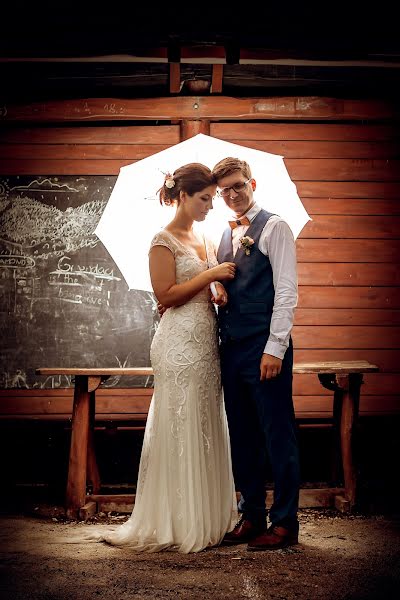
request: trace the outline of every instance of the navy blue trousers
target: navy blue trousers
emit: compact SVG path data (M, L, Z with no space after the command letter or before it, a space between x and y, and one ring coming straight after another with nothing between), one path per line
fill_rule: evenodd
M285 354L281 374L270 380L260 381L260 361L266 342L265 335L239 340L232 340L221 343L221 366L225 405L230 433L233 469L236 489L241 493L239 509L247 519L257 524L265 522L267 514L265 503L265 485L267 456L270 462L274 485L274 500L269 512L270 523L290 526L297 523L297 515L300 480L298 448L292 394L293 347L291 342Z

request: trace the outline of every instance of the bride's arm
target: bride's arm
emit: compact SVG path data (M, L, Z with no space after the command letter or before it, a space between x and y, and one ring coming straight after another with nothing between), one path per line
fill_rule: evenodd
M159 302L166 307L181 305L187 302L203 289L204 287L209 286L211 282L216 280L233 279L235 272L235 264L226 262L205 271L197 275L190 280L179 284L176 283L176 269L174 257L172 253L166 246L156 245L150 249L149 260L150 274L153 290Z
M212 296L212 301L218 306L224 307L227 303L228 297L226 290L222 283L218 281L213 281L210 285ZM217 250L216 245L212 239L208 239L206 243L207 245L207 249L210 253L213 261L217 263Z

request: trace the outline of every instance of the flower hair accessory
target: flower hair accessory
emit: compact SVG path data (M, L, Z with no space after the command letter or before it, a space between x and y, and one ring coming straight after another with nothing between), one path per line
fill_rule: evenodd
M245 236L239 239L242 248L243 248L246 255L250 255L251 247L253 246L254 242L254 241L251 237L247 236Z
M165 180L164 182L165 186L169 189L172 189L175 185L175 181L170 173L167 173L165 176Z

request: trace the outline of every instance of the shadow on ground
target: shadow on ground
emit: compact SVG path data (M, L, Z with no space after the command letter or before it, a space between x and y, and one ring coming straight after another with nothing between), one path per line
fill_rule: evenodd
M300 512L300 544L292 548L270 552L248 552L245 546L212 548L197 554L184 555L172 552L153 554L135 554L130 550L111 547L100 543L65 544L58 542L60 538L90 531L94 527L106 527L111 523L121 523L128 517L119 515L98 516L89 523L67 521L56 507L37 507L37 517L2 515L1 520L1 598L17 600L25 599L40 600L92 600L96 598L119 600L186 599L216 600L229 598L260 600L266 599L385 600L397 600L400 587L400 517L393 515L380 515L370 516L356 515L344 516L328 510L304 510Z

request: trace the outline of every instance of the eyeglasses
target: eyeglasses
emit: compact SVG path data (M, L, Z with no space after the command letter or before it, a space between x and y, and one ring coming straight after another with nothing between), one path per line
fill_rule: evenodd
M237 194L243 191L248 183L253 179L251 178L250 178L244 182L239 182L232 186L223 188L217 191L217 195L223 197L228 197L230 194L230 190L232 190Z

